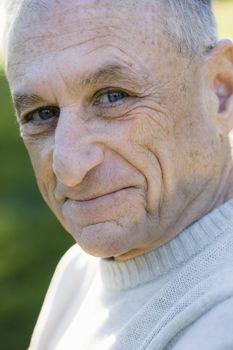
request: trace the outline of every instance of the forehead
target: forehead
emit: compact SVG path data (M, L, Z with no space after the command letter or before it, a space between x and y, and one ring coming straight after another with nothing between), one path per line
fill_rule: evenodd
M107 60L115 60L127 61L128 65L134 64L139 66L149 62L151 56L165 55L168 60L172 57L167 54L171 48L165 33L162 28L160 20L161 12L160 6L156 6L157 1L117 0L49 0L40 1L24 0L16 18L9 37L7 70L10 83L17 78L25 77L33 72L39 74L42 66L46 67L50 66L54 68L54 63L61 65L63 71L73 66L75 69L83 64L87 67L93 65L96 61Z
M94 30L100 32L113 29L125 31L125 35L132 29L136 32L134 37L145 28L149 33L152 22L158 25L160 16L158 16L159 6L149 0L145 0L145 2L139 2L136 0L113 1L115 0L48 0L39 1L31 0L21 0L21 5L15 16L13 35L19 42L23 35L23 40L35 37L35 32L40 33L40 37L44 39L49 36L53 35L66 34L75 30L78 35Z
M15 17L10 35L10 51L17 50L18 55L30 51L32 56L34 51L38 54L41 47L43 51L47 44L52 49L62 49L65 47L64 42L71 45L74 41L81 42L87 40L102 38L110 38L116 40L120 38L121 42L131 41L131 43L136 43L141 40L149 38L154 33L155 27L160 27L160 17L158 14L159 6L155 6L156 0L154 3L149 0L143 2L135 0L126 0L122 1L106 0L45 0L41 1L29 0L23 0L21 4L20 8Z

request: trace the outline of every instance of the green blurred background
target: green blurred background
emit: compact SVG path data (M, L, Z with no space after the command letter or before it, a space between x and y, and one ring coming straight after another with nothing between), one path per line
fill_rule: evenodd
M7 84L3 74L3 70L0 63L0 148L1 156L0 179L0 301L0 348L6 350L25 350L28 345L32 331L51 277L58 260L73 242L69 234L64 231L42 200L36 185L30 162L19 136L18 128L14 117L14 113L11 103ZM233 0L218 0L215 4L218 25L221 36L233 37Z

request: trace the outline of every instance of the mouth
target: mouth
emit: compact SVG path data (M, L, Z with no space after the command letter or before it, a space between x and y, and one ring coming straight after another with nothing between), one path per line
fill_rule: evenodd
M137 203L141 197L141 191L135 187L125 187L120 189L109 192L98 194L94 194L86 196L82 198L78 197L70 196L66 199L62 206L63 215L67 222L72 222L72 227L83 227L100 223L108 222L117 220L121 217L125 216L132 206L132 203Z
M105 193L101 194L94 194L84 197L74 197L76 196L67 197L66 196L65 201L70 200L82 203L83 202L91 202L99 199L103 199L115 194L119 193L126 190L134 189L136 187L130 186L129 187L125 187L120 189Z

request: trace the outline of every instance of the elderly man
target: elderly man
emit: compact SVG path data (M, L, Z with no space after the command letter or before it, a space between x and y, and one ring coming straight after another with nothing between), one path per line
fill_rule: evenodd
M57 268L48 292L31 341L30 350L108 350L158 350L162 349L185 350L214 350L233 349L233 192L233 165L229 135L233 125L233 46L229 40L218 41L210 1L204 0L114 0L49 0L45 1L15 0L8 5L8 22L5 34L5 54L6 70L23 140L29 152L42 195L61 223L78 243L65 254Z

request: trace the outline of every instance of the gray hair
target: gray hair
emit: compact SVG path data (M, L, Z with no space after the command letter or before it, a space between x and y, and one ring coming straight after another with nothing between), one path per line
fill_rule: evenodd
M165 0L163 5L167 6L167 13L171 15L163 19L165 24L167 27L167 31L169 35L173 40L179 53L193 57L199 57L203 55L214 47L218 40L217 27L214 15L212 9L212 0Z
M216 21L212 9L212 0L146 0L155 3L162 1L165 11L161 16L160 20L166 33L171 39L179 54L193 58L201 57L204 55L216 45L218 39ZM26 0L5 0L6 19L7 18L4 32L3 33L3 52L6 47L9 33L22 4ZM43 7L45 1L39 0L36 5ZM31 0L27 0L29 5Z

